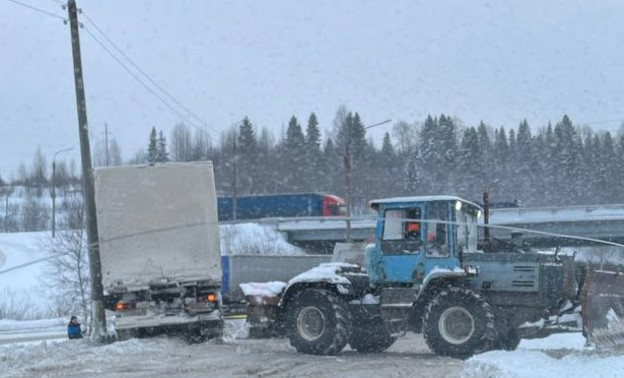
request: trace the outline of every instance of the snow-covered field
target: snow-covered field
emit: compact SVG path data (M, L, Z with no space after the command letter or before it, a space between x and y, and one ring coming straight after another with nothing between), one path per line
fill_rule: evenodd
M0 318L0 377L87 377L92 376L123 377L181 376L188 377L238 377L243 376L266 377L404 377L408 376L431 377L602 377L624 377L624 351L601 351L585 346L585 339L579 334L561 334L538 340L523 340L517 350L512 352L496 351L485 353L464 361L436 356L429 351L420 335L409 334L398 340L387 352L374 354L359 354L347 348L339 357L321 357L298 354L285 339L257 340L246 339L246 328L241 320L228 320L224 342L211 341L203 344L190 345L180 339L164 337L126 341L105 345L96 345L86 339L69 342L64 335L67 319L47 319L32 321L17 321ZM39 246L46 233L28 234L0 234L0 297L6 289L21 293L36 290L43 265L40 260L46 256ZM238 245L254 244L244 241L268 238L264 242L267 246L280 237L265 230L260 231L252 226L245 226L239 232L227 231Z

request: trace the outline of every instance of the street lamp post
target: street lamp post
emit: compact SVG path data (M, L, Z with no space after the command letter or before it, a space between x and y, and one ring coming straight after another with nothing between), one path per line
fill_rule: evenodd
M349 121L347 121L344 162L345 170L345 179L347 190L346 222L346 242L351 244L352 240L351 218L352 208L352 203L353 201L352 196L351 173L352 164L351 163L351 152L350 148L351 140L351 125ZM365 126L364 129L368 129L374 127L383 125L391 122L391 120L389 119L369 126Z
M70 147L56 151L53 158L52 165L52 190L51 194L52 200L52 237L55 238L55 212L56 204L55 206L56 190L56 165L55 161L58 154L60 153L69 151L74 149Z

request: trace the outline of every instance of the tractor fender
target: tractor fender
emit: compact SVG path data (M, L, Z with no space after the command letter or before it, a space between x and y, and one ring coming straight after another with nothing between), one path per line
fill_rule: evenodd
M427 292L432 284L438 282L439 280L454 279L470 277L477 275L477 270L471 267L461 268L448 268L434 267L425 277L422 284L419 289L417 297L420 298L423 294Z
M364 280L368 284L368 277L365 270L358 265L346 263L341 263L335 262L333 263L323 263L318 266L313 268L294 277L289 281L279 301L279 307L285 306L292 296L302 290L309 288L324 288L329 289L342 296L352 296L356 295L354 281Z

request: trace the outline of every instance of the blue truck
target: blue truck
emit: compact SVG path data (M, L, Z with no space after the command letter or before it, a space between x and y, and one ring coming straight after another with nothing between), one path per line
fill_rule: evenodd
M218 215L219 221L247 220L264 218L283 217L324 216L341 216L346 214L345 201L341 198L334 195L322 193L294 193L292 194L273 194L246 196L230 197L218 197ZM234 203L237 204L234 210Z

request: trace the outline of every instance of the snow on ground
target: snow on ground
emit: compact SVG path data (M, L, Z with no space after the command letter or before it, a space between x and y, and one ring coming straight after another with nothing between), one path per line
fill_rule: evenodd
M20 302L16 306L27 304L32 308L29 313L44 313L51 304L45 299L49 296L41 294L44 292L41 277L47 256L43 247L46 239L50 234L46 232L35 232L33 233L0 233L0 305L9 301ZM4 317L0 313L0 318Z
M523 340L516 351L494 351L475 356L470 359L465 363L464 378L490 377L519 378L551 378L558 377L575 378L624 377L624 351L598 350L592 347L586 347L584 338L579 332L571 334L557 334L543 339Z
M409 333L383 353L359 354L347 347L340 356L316 356L300 354L290 347L287 339L268 339L264 340L244 339L247 333L242 320L227 320L224 341L212 340L202 344L189 344L179 338L158 337L147 339L136 339L99 346L88 340L62 340L14 343L10 345L0 345L0 376L21 377L89 377L94 376L117 377L143 377L162 376L201 377L205 376L232 377L248 376L261 377L362 377L367 376L402 377L415 375L421 377L506 378L603 377L624 377L624 352L601 351L586 347L581 334L561 334L538 340L524 340L515 352L494 351L475 356L466 361L433 355L427 348L422 336ZM58 328L57 320L49 320L51 328ZM19 331L18 321L9 326L15 331ZM23 322L27 328L34 325Z
M234 255L236 254L245 255L278 254L276 255L291 254L304 254L301 249L290 244L286 240L283 234L277 232L272 226L255 223L241 223L239 224L225 224L220 226L220 247L222 255Z

